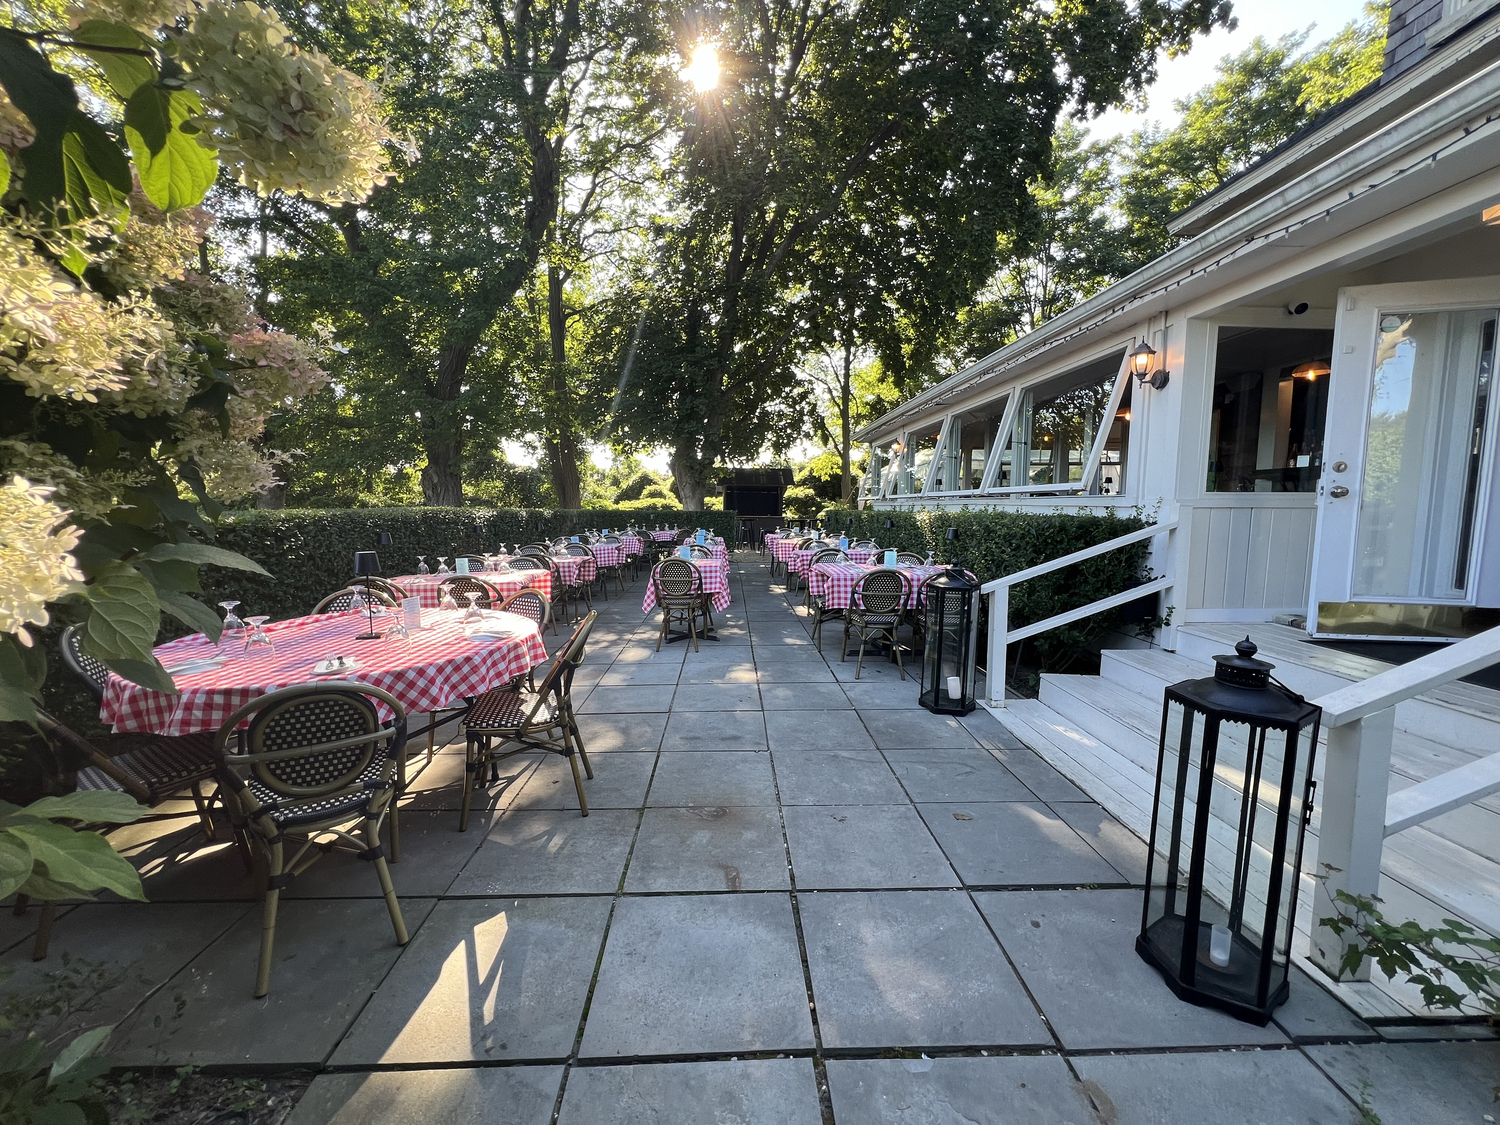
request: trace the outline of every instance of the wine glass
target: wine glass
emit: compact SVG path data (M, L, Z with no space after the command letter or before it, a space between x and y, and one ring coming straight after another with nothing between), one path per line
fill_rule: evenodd
M439 611L456 610L458 607L451 586L444 585L442 589L439 606Z
M483 621L483 612L478 603L478 595L465 594L460 596L464 599L463 615L461 619L464 624Z
M419 564L416 573L420 575L425 575L430 573L426 560L427 556L419 554L418 559Z
M241 603L235 600L226 600L217 604L226 612L221 628L220 645L228 639L232 639L239 636L245 627L244 622L233 612Z
M369 600L363 587L357 586L353 588L349 606L349 611L356 613L363 613L369 605Z
M255 615L247 618L247 622L252 630L246 640L244 651L248 654L253 648L258 652L263 649L268 653L274 653L274 645L272 639L264 628L265 623L271 619L268 615Z
M383 611L384 617L384 636L387 641L395 641L409 645L411 641L410 632L405 623L403 614L387 606Z
M440 575L446 575L451 573L451 569L448 565L448 556L438 556L439 566L437 573Z

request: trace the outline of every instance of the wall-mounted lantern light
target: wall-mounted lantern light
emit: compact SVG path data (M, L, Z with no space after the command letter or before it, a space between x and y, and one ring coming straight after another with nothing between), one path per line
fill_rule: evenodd
M1128 354L1129 369L1141 384L1149 383L1155 390L1163 389L1168 383L1170 375L1166 370L1158 369L1154 370L1156 355L1156 351L1143 340Z

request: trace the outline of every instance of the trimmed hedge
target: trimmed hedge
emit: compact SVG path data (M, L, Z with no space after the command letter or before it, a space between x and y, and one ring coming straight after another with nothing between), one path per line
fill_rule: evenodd
M984 582L1090 547L1149 525L1141 514L1122 516L1107 508L1104 514L1057 512L1043 513L961 509L957 510L907 511L830 509L824 513L822 526L833 533L875 539L881 546L927 554L930 549L941 562L953 561L953 555ZM1149 544L1142 541L1012 587L1009 602L1009 623L1013 629L1121 592L1148 580ZM1126 624L1122 609L1101 613L1031 639L1042 671L1066 671L1082 657L1095 652L1102 637ZM945 538L948 527L957 528L956 553ZM1011 659L1020 662L1019 645L1011 647ZM988 627L981 617L981 633Z
M354 552L377 549L385 576L414 573L420 553L436 571L438 556L485 553L503 542L509 546L579 533L584 528L669 525L708 528L733 543L738 526L735 512L710 511L581 509L485 509L412 506L391 508L254 510L226 513L219 527L217 545L240 552L261 564L273 576L269 579L237 571L204 568L202 600L211 605L230 597L242 601L241 615L265 613L276 619L306 614L322 595L341 587L351 578ZM390 547L377 547L377 533L387 530L394 540Z

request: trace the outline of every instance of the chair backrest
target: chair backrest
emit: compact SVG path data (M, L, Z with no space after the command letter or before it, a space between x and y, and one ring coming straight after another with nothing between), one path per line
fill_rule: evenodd
M78 771L90 766L97 769L115 782L119 788L141 803L149 805L151 801L150 790L131 774L117 766L93 744L46 712L38 708L37 713L37 726L44 736L65 746L69 752L68 757L77 763Z
M801 550L810 548L814 545L815 541L812 537L804 537L798 541L796 549Z
M865 539L852 543L853 547L861 549L878 549L878 543L873 539Z
M902 566L918 566L925 565L926 560L921 556L913 552L898 552L897 557L897 565Z
M80 626L72 625L64 629L59 640L59 649L64 662L72 672L82 679L96 699L101 702L108 682L109 670L102 661L82 651Z
M575 557L593 557L593 552L591 548L585 544L581 543L573 543L569 542L564 545L564 549L567 555Z
M351 586L328 594L317 603L311 611L312 615L345 612L352 607L356 589ZM390 596L377 588L367 587L363 592L364 596L385 606L395 606L395 602Z
M825 548L816 550L809 560L809 565L815 565L825 562L832 562L847 561L847 557L843 551L836 548Z
M507 564L511 570L550 570L550 565L536 556L527 554L514 556L509 559Z
M899 613L904 606L906 585L904 577L896 569L880 568L866 573L857 580L853 589L853 603L869 612L883 614Z
M550 548L548 544L540 542L534 542L525 545L518 550L517 554L523 554L535 551L544 554L550 554Z
M692 559L710 559L714 556L711 549L704 545L694 543L689 545L689 552Z
M598 616L598 612L592 609L578 625L568 640L556 653L547 665L546 672L535 688L535 701L522 726L530 724L539 710L543 707L548 695L554 695L562 707L571 707L571 687L574 673L583 660L586 643Z
M269 807L249 785L252 781L270 792L277 810L314 805L337 794L367 791L377 800L390 799L406 737L406 713L400 702L387 691L359 682L331 682L298 685L264 695L237 709L216 732L214 746L224 765L224 779L240 796L244 812L252 818ZM383 703L394 715L389 723L381 722L376 703ZM365 772L377 766L379 781L372 787ZM249 719L242 743L237 728Z
M654 572L652 580L656 586L658 603L670 598L683 598L701 592L702 581L700 572L687 561L676 557L663 559Z
M620 536L612 534L602 537L601 542L613 545L620 545L624 542Z
M398 602L410 596L406 590L398 585L378 576L355 576L346 583L347 587L363 586L381 593L394 602Z
M502 600L502 595L486 582L472 575L450 575L442 580L440 584L456 597L460 595L470 595L472 602L483 608L489 608Z
M538 590L528 588L519 591L506 598L498 607L502 611L514 613L538 623L539 630L545 627L551 620L551 607L550 600Z

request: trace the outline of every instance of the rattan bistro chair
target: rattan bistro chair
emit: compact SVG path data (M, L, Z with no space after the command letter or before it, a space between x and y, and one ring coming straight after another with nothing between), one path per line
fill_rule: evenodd
M552 617L550 600L538 590L528 588L520 590L506 598L498 607L500 611L513 613L533 621L537 624L539 633L543 633L550 622L556 632L556 624ZM512 684L524 682L529 686L533 686L533 672L528 672L512 680Z
M471 575L450 575L442 579L440 585L455 597L468 596L474 604L486 609L499 604L503 599L503 595L486 581Z
M402 587L386 579L374 575L353 577L347 583L348 587L363 586L379 592L397 605L411 595Z
M700 615L704 618L704 631L708 628L709 601L704 589L701 572L689 562L680 558L666 558L655 568L651 579L655 587L657 604L663 613L657 648L659 652L663 642L669 638L671 625L674 621L685 623L695 651L699 651L697 622Z
M820 563L848 561L844 552L836 548L817 550L809 559L807 577L807 590L804 604L813 617L813 639L821 652L821 633L823 620L841 617L844 610L836 608L832 609L828 608L826 594L813 595L811 588L812 568Z
M859 636L860 646L855 678L859 680L866 643L870 641L888 643L900 671L900 677L904 681L904 671L898 637L904 616L906 582L900 572L893 569L881 568L866 573L856 583L853 589L849 608L845 611L841 661L845 661L851 632Z
M618 593L623 596L625 589L623 578L624 563L606 566L601 563L597 569L597 575L603 592L607 595L608 580L613 577L617 584ZM619 536L612 535L601 538L601 543L606 545L623 548L623 542Z
M348 611L353 607L356 587L351 586L326 595L310 611L311 615L330 614ZM361 595L387 607L393 607L397 604L391 597L378 589L370 588L363 590Z
M236 710L218 730L214 742L223 764L221 775L228 794L226 800L243 846L257 851L264 880L263 928L255 990L257 999L268 993L280 891L329 850L348 850L374 865L398 943L405 946L408 936L380 841L381 825L400 793L406 728L405 711L395 697L376 687L356 682L329 682L294 686L267 694ZM395 712L389 724L379 720L376 700ZM361 835L351 834L356 821ZM248 719L248 730L236 730ZM392 819L393 853L396 826Z
M489 690L475 699L466 718L466 766L458 830L466 832L474 790L484 784L487 770L492 783L498 779L498 762L513 755L534 750L546 751L567 758L571 767L583 817L590 813L579 770L580 759L588 779L594 776L574 713L571 697L572 679L585 654L586 644L598 614L591 610L552 661L535 691L522 691L512 687Z
M920 555L914 552L899 551L897 555L897 566L921 566L926 565L926 560Z
M692 559L713 559L713 552L708 546L700 544L694 543L689 545L689 554Z

